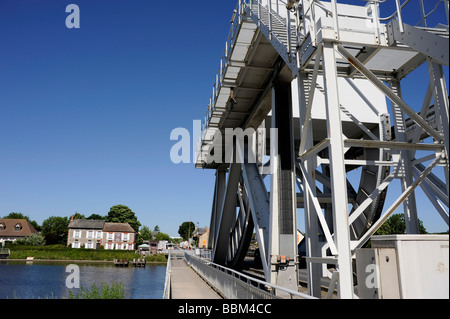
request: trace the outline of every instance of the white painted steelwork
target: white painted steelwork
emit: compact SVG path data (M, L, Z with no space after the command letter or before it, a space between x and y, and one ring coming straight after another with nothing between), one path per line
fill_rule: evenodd
M217 290L227 299L284 299L280 295L287 299L317 299L306 294L290 290L280 286L270 284L264 281L246 275L236 271L197 257L191 254L185 253L184 257L187 263L202 277L212 286Z
M372 237L372 249L358 249L356 253L357 271L359 279L358 290L360 297L366 299L449 299L449 235L384 235Z
M355 298L352 261L356 249L362 247L399 206L403 205L408 234L418 233L418 224L415 190L419 185L448 226L448 142L448 93L442 67L448 67L448 26L427 27L428 16L437 10L442 2L448 16L448 1L439 1L431 12L424 13L423 0L419 0L423 27L412 26L401 11L409 1L397 5L397 11L388 18L379 18L379 1L369 1L363 6L342 4L337 1L298 0L286 2L279 0L240 0L233 15L232 24L204 122L196 156L196 167L217 169L211 221L209 246L213 251L213 262L235 267L242 261L253 230L256 234L266 281L293 289L296 284L299 257L296 251L297 208L303 208L306 234L300 248L305 252L309 294L320 298L320 277L329 276L340 298ZM430 78L426 95L419 114L402 97L402 79L424 63L428 66ZM395 179L400 179L401 191L389 208L383 212L384 201L390 184ZM235 142L226 139L230 133L226 129L240 129L247 135L248 141L238 134ZM347 176L357 169L360 175L359 187L355 190ZM254 152L256 163L243 151L246 147ZM335 264L335 271L330 271L326 264ZM436 173L436 167L440 167L444 173Z

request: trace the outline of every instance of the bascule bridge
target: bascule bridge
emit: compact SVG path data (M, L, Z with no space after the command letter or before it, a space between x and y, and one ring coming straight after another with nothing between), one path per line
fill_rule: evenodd
M357 262L358 252L393 213L399 210L405 215L407 235L419 234L416 189L421 188L434 209L426 214L439 214L448 227L449 218L448 207L449 98L444 73L449 64L448 1L433 1L434 8L426 12L423 0L380 0L356 1L350 5L339 1L297 0L239 0L231 21L231 27L204 119L196 156L196 168L216 170L215 188L212 201L209 247L212 251L211 262L237 269L245 258L252 235L256 234L264 277L267 282L293 290L298 290L300 261L305 261L308 295L320 297L320 278L329 277L331 286L335 285L340 299L357 297L355 287L358 276ZM416 77L415 73L421 65L426 65L428 76L421 79L426 95L414 107L406 102L407 84L403 85L405 77ZM389 17L380 17L380 8L386 1L396 3L396 9ZM297 231L299 217L305 225L305 238L298 244ZM448 19L430 26L431 17L440 12ZM413 22L405 12L416 10L421 19ZM399 190L391 192L393 180L399 181ZM384 201L390 196L394 198L387 206ZM447 235L447 278L448 282L448 239Z

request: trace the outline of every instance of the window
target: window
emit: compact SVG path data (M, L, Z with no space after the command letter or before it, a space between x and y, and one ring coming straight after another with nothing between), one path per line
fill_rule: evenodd
M102 232L101 231L97 231L97 239L101 239L102 235Z
M73 243L72 244L72 248L80 248L80 242L75 242Z
M106 248L107 249L113 249L113 243L107 243Z
M81 231L79 230L74 230L73 233L73 237L76 238L81 238Z
M125 241L129 240L129 234L127 233L123 233L123 240Z
M107 239L109 240L113 240L113 233L108 233L108 235Z
M15 231L19 231L23 228L22 227L21 223L17 223L14 227Z
M121 250L122 248L122 244L116 244L116 249Z
M0 224L0 230L4 230L6 227L6 226L3 222L1 223Z
M93 238L93 231L88 231L87 234L87 238Z
M93 242L87 242L85 246L87 249L91 249L94 248Z

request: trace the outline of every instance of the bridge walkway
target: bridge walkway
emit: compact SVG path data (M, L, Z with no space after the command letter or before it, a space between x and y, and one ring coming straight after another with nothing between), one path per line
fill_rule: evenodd
M184 259L172 259L171 272L171 299L224 299L210 286L193 270L188 265Z

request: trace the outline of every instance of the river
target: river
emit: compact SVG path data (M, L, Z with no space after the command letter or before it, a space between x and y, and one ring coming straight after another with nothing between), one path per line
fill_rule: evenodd
M116 267L111 264L102 264L72 263L78 266L75 273L72 267L68 267L69 263L52 263L36 262L32 263L18 262L10 262L0 261L0 299L55 299L68 298L70 290L75 296L81 292L80 288L71 288L71 284L77 282L73 279L67 277L74 276L78 271L80 287L89 288L95 283L99 289L104 281L111 287L112 282L124 284L125 299L162 299L164 288L165 275L166 269L166 265L148 265L142 268L138 267Z

